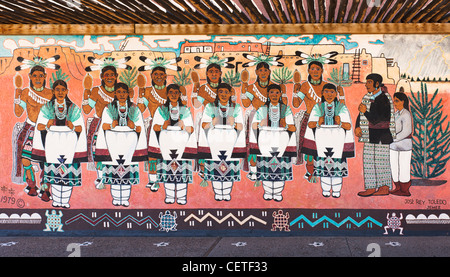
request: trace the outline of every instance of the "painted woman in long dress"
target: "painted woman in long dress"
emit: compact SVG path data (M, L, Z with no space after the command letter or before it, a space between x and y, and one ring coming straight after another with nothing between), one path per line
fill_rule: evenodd
M348 177L348 165L347 158L354 157L354 140L352 130L350 114L346 106L338 100L337 95L338 94L336 86L332 84L325 84L323 87L321 101L314 106L311 111L305 136L302 151L308 155L314 156L314 167L313 176L320 177L322 192L323 197L331 196L335 198L340 198L343 181L343 177Z
M147 142L142 115L138 107L131 102L128 87L125 83L119 83L115 85L115 100L107 106L103 112L101 123L101 128L98 133L96 148L95 161L102 163L102 183L106 185L110 185L110 189L113 200L112 205L129 207L129 200L131 193L132 186L139 184L139 162L147 160Z
M84 124L84 120L81 114L81 109L72 102L67 95L69 91L66 82L62 80L56 80L53 85L53 98L41 108L36 124L36 130L33 142L32 158L44 163L42 183L40 188L44 188L41 199L45 201L53 200L52 206L68 208L70 207L69 201L71 196L73 187L81 186L82 182L82 175L81 162L87 162L87 153L86 132Z
M283 201L282 193L285 185L285 181L293 180L292 165L292 157L296 157L296 144L295 127L292 112L289 106L285 105L282 101L281 87L277 84L273 84L268 87L268 99L266 103L257 110L252 123L252 131L250 135L250 153L256 155L256 164L257 182L262 181L264 192L263 198L267 200Z
M225 83L221 83L217 89L217 96L215 101L206 105L205 109L202 116L201 129L199 137L199 148L198 152L200 157L205 159L204 166L204 181L211 181L216 200L220 201L223 200L230 201L233 183L241 180L241 164L240 159L246 157L245 132L243 128L243 122L242 111L240 105L231 101L232 91L231 86Z
M149 139L148 152L149 158L156 158L159 162L157 166L157 182L164 183L165 195L165 203L170 204L175 203L175 199L178 204L183 205L187 203L187 190L188 184L193 182L193 168L192 159L197 155L197 140L194 134L193 121L189 107L183 105L180 97L181 93L179 86L175 84L172 84L167 87L167 100L165 104L159 106L155 112L153 120Z

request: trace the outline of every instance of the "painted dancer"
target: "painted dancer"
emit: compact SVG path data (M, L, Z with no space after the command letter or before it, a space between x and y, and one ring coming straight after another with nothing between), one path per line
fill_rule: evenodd
M364 96L361 103L358 108L359 114L356 121L355 130L355 135L359 138L359 142L364 142L363 155L364 183L365 190L358 193L358 195L363 197L384 195L388 195L389 191L392 187L390 163L390 151L389 146L394 141L395 135L395 125L394 108L391 96L389 94L386 87L382 83L383 79L381 75L373 73L366 76L366 88L368 93Z
M194 65L194 69L199 69L206 68L206 83L201 85L197 71L192 71L191 76L194 84L191 99L193 105L195 109L203 108L208 104L214 102L217 96L217 88L222 82L222 68L234 68L234 65L229 63L234 60L234 57L221 59L216 55L213 55L208 59L197 56L193 58L200 63ZM201 159L196 160L196 166L198 163L198 174L202 179L204 176L204 160ZM201 128L200 125L202 113L197 113L198 117L195 118L195 126L197 139L198 141L199 132ZM232 87L232 94L231 98L232 102L236 102L236 97L234 89Z
M101 85L92 88L92 76L88 73L84 80L84 92L82 104L82 109L85 114L89 114L94 109L95 113L92 119L88 119L87 128L87 142L89 169L96 170L97 172L97 178L94 183L97 189L104 189L105 187L102 182L102 163L98 163L93 167L97 137L97 134L100 128L100 124L104 109L114 100L114 92L117 81L118 74L117 71L118 68L125 69L130 69L131 67L125 64L132 57L126 57L117 61L113 58L108 57L101 60L96 59L93 57L89 57L88 60L95 65L86 67L86 71L88 72L100 70Z
M42 185L44 188L41 199L45 201L53 200L52 205L56 207L70 208L69 202L72 194L73 187L81 186L82 178L81 162L87 162L87 151L86 134L83 117L81 115L81 109L70 100L68 96L69 91L66 82L62 80L56 80L53 84L53 96L51 100L41 108L36 124L36 129L33 143L32 158L44 163Z
M246 149L245 140L245 132L243 128L243 122L242 113L240 105L231 101L232 91L231 86L225 83L220 83L217 89L217 96L214 102L207 104L203 113L199 138L199 144L198 155L205 159L204 174L204 181L211 181L215 196L215 200L219 201L223 200L227 201L231 201L231 193L233 186L233 182L240 181L241 169L240 158L245 158Z
M189 107L182 105L180 87L176 84L172 84L167 87L167 99L166 103L158 107L153 118L148 147L148 156L160 160L157 166L157 182L164 183L165 195L165 203L170 204L176 203L183 205L187 203L187 190L188 184L193 182L193 167L192 160L197 153L197 139L193 132L194 132L192 116Z
M268 200L282 201L283 197L282 194L286 181L293 180L292 167L292 163L291 159L296 155L296 144L295 127L291 109L283 103L281 98L282 94L280 85L273 84L268 87L268 93L267 102L257 110L252 123L252 131L250 135L250 153L256 155L257 181L257 185L261 180L264 191L263 199Z
M323 79L323 64L335 64L338 62L331 58L337 55L338 53L334 51L323 55L318 54L308 55L300 51L296 51L296 55L303 58L305 58L294 63L297 65L308 65L308 80L302 83L295 82L293 94L293 107L298 108L304 101L306 108L306 110L301 121L299 128L299 132L297 154L297 164L303 163L303 154L305 155L306 165L306 173L304 177L310 182L317 182L316 178L313 176L314 168L314 161L313 156L302 153L304 138L308 125L309 117L314 106L321 101L322 91L325 84L328 84ZM340 102L344 103L344 92L341 86L337 87Z
M112 204L116 206L123 206L128 207L131 194L132 186L139 184L139 162L147 160L147 140L142 115L138 107L132 103L128 86L122 82L115 85L115 98L104 110L100 124L101 128L98 132L98 137L96 145L96 151L94 159L97 162L101 162L103 166L101 182L106 185L110 185L110 189L112 197Z
M354 157L354 140L352 130L350 114L346 106L337 99L337 87L333 84L325 84L323 87L321 102L314 106L309 117L308 128L305 135L302 152L314 157L314 176L320 177L320 181L322 190L322 194L325 198L331 196L335 198L340 197L343 183L343 177L348 177L348 165L347 158Z
M151 79L151 87L145 87L146 83L146 79L144 75L140 74L139 73L138 80L139 91L138 106L143 114L147 108L151 116L147 119L147 137L149 137L151 127L155 112L159 106L164 105L167 101L167 69L176 71L180 71L181 67L174 65L182 59L179 57L168 60L162 57L151 59L144 56L140 56L140 60L147 64L138 68L139 71L151 71L150 75ZM157 165L159 161L154 158L150 157L147 164L148 170L148 184L145 186L152 191L157 191L159 187L157 180ZM181 95L180 97L183 105L187 105L188 98L184 87L180 87Z
M283 56L279 55L273 57L262 54L257 57L247 54L242 54L251 61L242 65L245 67L256 66L255 73L257 77L256 81L252 84L248 85L249 77L249 73L245 68L241 75L242 82L241 93L241 100L244 107L246 108L250 107L254 108L246 112L245 118L246 134L247 134L246 141L247 145L249 142L249 138L251 130L251 123L257 110L268 101L268 86L274 84L270 79L271 71L271 66L283 67L283 63L278 61ZM248 149L246 161L244 159L244 169L249 172L247 176L251 181L256 181L256 156L250 154ZM288 102L286 94L286 88L284 84L280 85L282 96L282 101L286 106Z
M33 196L40 195L36 183L35 169L33 166L31 158L32 152L32 146L36 123L41 108L52 98L53 94L51 89L45 87L47 74L44 68L55 69L60 69L59 65L52 63L59 59L59 56L54 56L48 59L36 57L31 60L27 60L19 56L17 60L23 64L16 67L16 71L31 68L29 74L30 85L26 88L22 89L22 77L17 73L14 81L15 87L14 112L17 117L19 117L26 113L27 117L21 128L14 137L13 164L12 181L19 184L26 183L25 191L28 195Z

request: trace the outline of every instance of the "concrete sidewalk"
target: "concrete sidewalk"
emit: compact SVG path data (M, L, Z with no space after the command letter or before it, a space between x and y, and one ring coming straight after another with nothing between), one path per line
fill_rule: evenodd
M450 257L450 237L416 237L390 236L386 237L0 237L0 257L139 257L217 257L228 258L251 257L259 258L270 257L368 257L372 256L385 257Z

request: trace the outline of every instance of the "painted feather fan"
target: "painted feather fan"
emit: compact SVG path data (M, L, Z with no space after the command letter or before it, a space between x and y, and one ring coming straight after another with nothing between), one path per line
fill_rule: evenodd
M262 54L258 56L257 57L246 53L242 55L251 61L243 64L242 66L245 67L249 67L257 65L260 63L266 63L271 66L277 66L281 67L285 65L277 60L282 59L282 55L272 56L273 57L266 55Z
M161 67L166 69L170 69L176 71L181 71L181 67L176 65L177 62L181 61L181 57L177 57L172 59L166 60L166 59L162 57L158 57L154 59L151 59L144 56L140 56L139 59L148 65L140 66L138 70L141 71L150 71L157 67Z
M337 53L339 52L334 51L327 53L323 55L319 54L315 54L309 55L305 53L300 51L296 51L295 54L300 57L305 59L296 62L295 65L306 65L310 63L311 62L315 61L319 62L323 64L335 64L338 62L334 59L330 59L333 57L339 54Z
M131 58L131 56L126 56L126 57L116 60L114 60L116 59L111 57L107 57L102 60L97 59L94 57L88 57L88 61L94 64L85 68L86 71L88 72L100 70L107 66L112 66L116 68L126 69L130 70L131 66L127 65L126 62L128 62Z
M57 64L52 64L56 61L61 57L58 54L47 59L45 59L41 57L36 56L31 60L25 59L22 57L17 57L17 60L23 64L21 65L16 67L15 70L18 71L29 68L33 68L35 66L41 66L45 68L53 69L58 70L61 66Z
M199 56L195 56L193 59L200 63L194 66L195 69L207 68L210 64L216 64L222 68L232 68L236 67L234 65L229 63L229 62L234 61L235 57L230 57L222 59L220 59L217 55L213 55L208 59L203 58Z

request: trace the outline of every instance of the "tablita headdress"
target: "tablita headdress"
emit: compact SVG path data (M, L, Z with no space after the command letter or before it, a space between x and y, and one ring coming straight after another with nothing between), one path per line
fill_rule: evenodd
M177 57L172 59L166 60L166 59L162 57L158 57L154 59L151 59L144 56L140 56L139 59L148 65L140 66L137 71L147 71L152 70L157 67L161 67L166 69L170 69L176 71L181 71L181 67L180 67L175 64L181 61L181 57Z
M333 57L339 54L337 53L339 52L334 51L327 53L323 55L319 54L315 54L309 55L305 53L300 51L296 51L295 54L304 59L296 61L295 65L306 65L314 61L319 62L323 64L335 64L338 62L334 59L330 59Z
M127 70L131 69L131 66L127 65L126 62L127 62L131 59L130 55L125 57L117 60L114 59L116 58L109 57L105 57L105 58L101 60L93 57L88 57L88 61L94 64L85 68L86 71L89 72L94 71L101 70L105 67L110 66L112 66L116 68L127 69Z
M18 57L17 60L23 64L21 65L16 67L15 70L18 71L29 68L33 68L35 66L41 66L44 68L46 68L58 70L61 66L57 64L52 64L60 58L59 54L54 56L47 59L46 59L36 56L31 60L25 59L22 57Z
M217 55L213 55L208 59L203 58L199 56L195 56L194 59L195 60L200 63L194 66L195 69L199 69L208 67L211 64L216 64L222 68L232 68L236 67L234 65L229 63L235 59L234 57L227 57L229 58L220 59Z
M281 67L285 65L277 60L282 59L282 55L273 56L269 56L264 54L262 54L256 57L252 55L248 54L243 54L243 56L252 61L243 64L242 66L245 67L249 67L257 65L260 63L266 63L271 66L277 66Z

